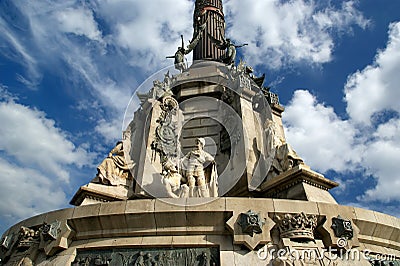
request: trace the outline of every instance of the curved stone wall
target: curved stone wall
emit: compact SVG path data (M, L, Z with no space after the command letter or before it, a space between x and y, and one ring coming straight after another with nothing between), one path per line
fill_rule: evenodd
M82 206L43 214L23 221L10 228L3 236L1 258L4 265L19 265L20 261L37 263L33 265L85 265L84 260L90 261L88 265L117 265L112 254L119 254L126 265L133 265L135 260L153 261L153 265L167 259L173 260L172 256L182 259L187 255L198 265L211 265L265 265L273 258L278 265L285 265L281 258L273 254L272 249L313 250L320 253L331 249L342 255L352 251L367 251L366 259L381 258L384 254L391 260L400 258L400 219L380 213L363 209L332 204L289 200L245 198L219 198L207 204L201 204L206 199L196 198L187 199L149 199L113 202ZM332 224L338 218L351 223L352 234L337 235ZM362 257L356 261L343 261L337 258L339 264L369 265L368 261ZM266 259L262 254L269 254Z

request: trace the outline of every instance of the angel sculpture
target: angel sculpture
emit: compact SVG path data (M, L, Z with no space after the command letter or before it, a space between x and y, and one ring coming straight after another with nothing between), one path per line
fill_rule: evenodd
M222 62L228 65L234 64L235 63L236 53L236 48L238 48L243 47L248 45L247 43L240 45L235 45L229 38L225 39L220 30L218 30L220 34L220 40L215 39L215 38L210 35L209 36L218 49L225 50L226 50L225 56L222 58Z
M203 32L206 26L206 22L205 24L200 25L196 35L193 38L185 50L183 35L181 35L182 45L182 46L178 48L174 56L168 56L165 58L174 58L175 69L179 70L182 74L187 68L187 67L184 61L185 61L185 55L190 53L197 45L198 41L199 41L203 34Z

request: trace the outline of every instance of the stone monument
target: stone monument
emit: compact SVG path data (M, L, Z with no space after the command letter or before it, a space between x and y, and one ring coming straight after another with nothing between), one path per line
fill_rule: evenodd
M125 127L122 138L99 165L94 179L77 191L70 203L76 207L43 214L18 223L5 232L1 240L0 265L222 265L400 265L400 220L391 216L358 208L339 205L328 191L338 184L313 171L286 140L281 118L285 108L280 105L278 96L263 86L265 76L254 77L252 67L236 59L236 49L245 45L237 45L225 35L225 24L222 0L196 0L193 21L194 33L189 45L185 47L182 35L182 44L173 57L175 66L164 72L164 80L154 79L146 92L137 93L139 105ZM190 65L185 63L185 56L193 51L194 62Z

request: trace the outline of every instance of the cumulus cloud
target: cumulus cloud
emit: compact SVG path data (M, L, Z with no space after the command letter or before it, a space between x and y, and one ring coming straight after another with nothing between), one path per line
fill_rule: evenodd
M400 80L400 61L397 59L400 58L400 22L390 24L388 42L386 48L378 52L373 63L364 69L355 73L349 77L345 89L345 98L347 102L347 111L353 121L366 125L371 125L371 119L373 115L381 111L390 110L400 112L400 92L399 88Z
M137 11L125 17L125 21L114 21L116 32L114 38L121 47L129 48L131 57L130 62L132 65L154 70L163 61L165 66L165 56L169 55L173 55L180 43L180 35L183 34L187 42L192 36L192 22L193 2L189 0L165 0L163 1L148 1L145 6L142 1L132 1L126 8ZM113 10L120 9L122 2L117 2L109 1L100 7L102 12L106 12L110 15L109 10Z
M343 1L340 8L321 6L315 1L298 0L290 1L269 0L265 1L253 1L249 0L235 1L226 1L226 9L228 13L228 18L235 18L227 34L240 43L249 42L249 47L243 50L247 61L257 64L263 64L273 68L286 67L296 63L306 62L312 64L319 64L331 61L334 48L334 33L344 34L349 32L352 26L366 27L368 22L356 7L356 1Z
M55 19L58 20L60 30L69 33L73 33L73 34L85 36L90 39L99 41L101 38L101 33L98 28L96 21L94 20L92 11L81 7L77 8L68 8L55 12L54 15Z
M400 64L398 60L400 56L400 23L392 23L389 28L389 35L387 47L377 52L374 62L362 70L350 75L344 89L349 119L343 119L337 116L333 108L319 102L310 92L301 90L296 92L286 108L284 116L288 140L306 160L310 165L323 172L333 170L344 174L348 171L365 176L371 175L376 181L376 186L366 191L359 199L364 202L381 201L379 202L400 201L400 181L398 177L400 170L399 160L400 156L400 107L399 102L400 94L398 86L400 82L399 78ZM377 113L381 113L380 119L375 119Z
M108 143L110 143L115 140L118 139L118 140L122 138L122 128L121 123L122 125L122 119L116 119L112 121L109 121L102 119L100 121L99 119L97 126L95 127L95 131L101 135L107 142Z
M355 139L356 131L348 121L344 121L336 115L333 108L317 102L317 100L310 92L303 90L297 90L287 107L284 116L286 123L286 133L289 139L293 144L295 149L305 158L307 163L320 171L325 172L329 170L342 171L347 170L359 162L357 158L358 149L354 143Z
M400 155L400 119L392 119L386 123L379 125L377 131L373 134L374 140L368 143L366 152L363 157L363 165L367 166L367 172L376 178L378 182L376 187L367 191L360 199L368 201L369 200L380 200L386 202L395 199L400 201L399 189L400 191L400 181L399 176L400 166L398 162Z

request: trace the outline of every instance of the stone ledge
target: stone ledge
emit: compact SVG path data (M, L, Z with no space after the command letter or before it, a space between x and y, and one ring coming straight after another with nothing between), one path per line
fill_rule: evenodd
M82 186L79 189L75 194L69 204L77 206L83 205L99 203L105 202L120 201L128 199L128 190L124 188L120 187L105 186L99 184L89 183L88 185Z
M187 243L185 239L195 239L200 235L215 240L214 245L223 240L226 247L236 243L243 244L245 240L240 230L235 240L231 232L235 225L231 223L231 231L224 224L233 216L232 222L236 223L239 214L252 210L261 214L262 218L272 217L275 213L301 213L314 214L327 217L325 229L332 235L331 218L340 215L352 221L355 226L368 222L370 226L381 228L379 238L373 230L362 230L358 237L361 247L366 246L376 253L382 253L385 248L396 254L400 254L400 242L394 240L399 230L394 227L400 220L394 217L357 208L354 212L352 207L343 206L335 204L322 204L314 202L278 199L240 198L220 198L208 203L205 198L193 199L154 199L132 200L125 202L117 202L83 206L44 214L26 220L14 226L7 231L17 233L22 225L29 226L37 226L49 218L58 220L65 219L76 233L70 247L74 247L79 243L92 243L100 247L108 244L104 240L108 238L122 243L131 244L124 241L128 238L135 238L145 237L149 240L155 237L173 236L174 244L178 245ZM258 244L264 244L269 238L260 239L251 244L253 248ZM268 223L263 228L267 236L273 223ZM178 221L177 215L185 218L182 224ZM392 235L384 235L383 232L391 232ZM379 215L379 220L375 217Z

